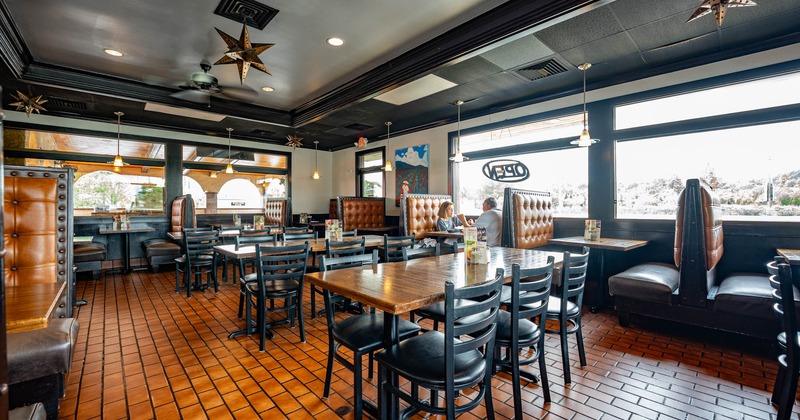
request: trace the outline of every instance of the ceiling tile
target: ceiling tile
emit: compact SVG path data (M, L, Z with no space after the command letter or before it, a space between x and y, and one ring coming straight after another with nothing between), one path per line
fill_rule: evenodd
M537 38L535 34L531 34L514 41L505 44L497 48L491 50L481 55L485 59L490 62L503 69L508 69L520 66L524 64L540 61L553 54L553 51L545 45Z
M628 32L633 40L640 50L645 51L693 38L707 34L713 34L708 37L714 37L713 33L717 32L716 24L712 18L707 21L701 19L686 23L686 16L678 15L674 16L630 29Z
M625 33L618 33L601 40L593 42L562 52L561 55L575 68L580 64L588 62L593 64L611 61L618 57L632 54L638 52L638 50Z
M478 91L488 94L496 95L500 91L504 91L513 89L524 88L528 83L508 72L503 72L483 78L468 84L467 86Z
M677 0L648 2L645 4L640 0L616 0L609 5L611 9L618 18L624 28L629 29L642 25L677 15L685 22L698 7L701 1L696 0Z
M605 38L611 35L622 31L622 29L608 6L604 6L578 16L574 18L539 31L535 34L543 43L556 52L568 50L590 42Z
M434 73L436 75L457 84L464 84L483 77L500 72L502 69L478 56L444 68Z

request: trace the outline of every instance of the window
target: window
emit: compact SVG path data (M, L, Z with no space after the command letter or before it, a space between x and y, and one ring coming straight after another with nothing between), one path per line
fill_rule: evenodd
M384 197L385 173L384 174L385 152L385 148L379 148L356 153L356 163L357 177L356 194L360 197Z
M518 124L510 124L502 127L461 136L461 152L469 152L470 159L456 165L454 187L457 212L469 215L478 215L482 213L482 203L486 197L495 197L501 207L505 187L509 187L551 192L554 214L560 217L588 217L588 149L569 146L569 141L577 137L582 127L582 114L570 114ZM491 160L511 159L522 162L530 171L530 177L522 182L512 183L494 181L483 175L483 166Z
M718 193L722 203L723 219L730 220L757 218L761 220L800 220L800 147L800 143L792 133L800 132L800 121L770 124L622 142L617 145L616 159L617 175L617 218L674 218L678 195L689 178L699 178L710 184Z
M615 129L624 129L733 113L799 103L798 96L785 93L800 91L800 72L780 76L767 78L667 97L615 107Z
M220 210L226 210L233 209L237 210L260 211L263 207L262 196L257 186L251 182L245 179L233 179L228 181L220 188L217 199L217 205Z
M164 184L163 179L153 177L117 174L113 172L100 170L80 176L75 182L73 192L75 210L79 211L83 210L101 212L120 210L137 211L154 211L161 212L163 208L163 190Z

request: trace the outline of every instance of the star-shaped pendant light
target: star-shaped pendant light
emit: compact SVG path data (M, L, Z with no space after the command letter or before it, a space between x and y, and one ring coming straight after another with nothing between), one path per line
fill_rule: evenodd
M11 94L12 98L18 101L8 104L11 106L15 106L17 111L25 111L28 117L30 117L32 112L40 113L40 111L47 111L42 105L48 101L47 99L41 99L43 95L34 96L29 89L29 94L27 95L17 90L15 95Z
M692 21L712 12L713 11L718 27L721 27L728 7L740 7L755 6L758 4L751 0L704 0L700 6L687 21L687 23Z
M302 140L304 139L299 137L295 134L291 134L286 137L287 141L286 146L290 146L294 149L293 150L297 147L302 147Z
M246 77L249 67L251 66L267 74L271 74L258 56L258 55L275 45L271 43L251 43L245 22L240 37L238 40L217 28L215 28L227 45L228 49L224 56L214 63L215 65L220 64L229 64L236 63L238 67L241 84Z

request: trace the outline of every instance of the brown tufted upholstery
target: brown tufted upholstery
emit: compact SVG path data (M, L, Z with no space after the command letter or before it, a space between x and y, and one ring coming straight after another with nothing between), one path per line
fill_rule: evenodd
M699 184L704 232L706 267L707 271L713 269L720 260L723 254L723 234L720 201L716 193L708 186L700 182ZM686 194L686 189L679 196L676 224L676 229L674 255L675 266L680 267L683 236L683 229Z
M265 225L285 227L288 213L288 198L267 198L265 201Z
M4 203L5 281L6 287L26 283L46 283L60 281L66 281L68 285L66 300L71 293L72 267L71 239L72 231L71 196L72 176L69 170L60 169L19 167L7 166L5 170L5 180Z
M175 198L172 203L170 223L170 231L176 233L182 233L182 228L192 228L196 227L195 204L190 194L186 194Z
M550 193L509 188L506 188L504 193L503 224L503 244L510 247L528 249L546 245L553 236L554 229L552 203Z
M407 194L402 198L401 209L401 223L403 230L403 235L408 235L415 234L415 239L421 239L425 237L425 232L436 231L436 222L438 215L439 208L444 201L452 201L452 197L448 195L418 194Z
M330 199L329 206L329 213L328 218L331 219L339 219L338 204L338 199L334 198L335 199Z
M381 197L371 197L367 198L363 197L337 197L338 201L338 211L341 218L343 231L351 231L355 229L372 228L380 228L385 227L385 199Z

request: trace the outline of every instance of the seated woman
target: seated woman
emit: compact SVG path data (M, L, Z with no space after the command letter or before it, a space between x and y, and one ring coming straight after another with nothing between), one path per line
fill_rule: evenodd
M451 232L455 231L458 226L473 226L473 220L467 220L462 213L454 217L454 205L451 201L446 201L441 204L438 212L437 227L437 231L446 231Z

